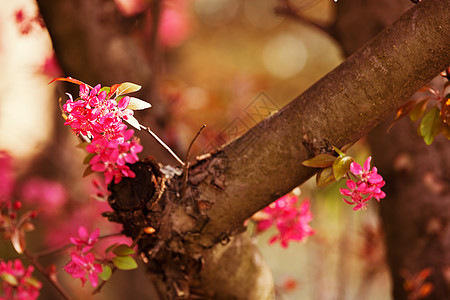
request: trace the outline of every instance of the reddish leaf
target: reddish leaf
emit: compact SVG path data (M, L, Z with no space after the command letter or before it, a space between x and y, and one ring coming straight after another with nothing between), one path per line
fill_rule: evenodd
M416 102L416 100L412 100L407 102L399 108L397 109L397 113L395 118L394 120L388 128L387 131L388 133L393 126L394 126L397 121L407 115L413 108Z
M120 86L122 84L115 84L113 85L112 85L109 93L108 96L109 97L116 92L116 91Z
M92 89L93 88L89 85L77 79L71 78L73 77L68 77L64 78L62 77L58 77L60 78L56 78L49 82L49 84L50 84L56 81L64 81L77 84L79 85L83 85L84 84L88 86L88 87Z
M427 105L429 101L429 99L425 99L417 103L411 111L410 110L409 116L412 121L416 121L420 119L423 115L427 107Z

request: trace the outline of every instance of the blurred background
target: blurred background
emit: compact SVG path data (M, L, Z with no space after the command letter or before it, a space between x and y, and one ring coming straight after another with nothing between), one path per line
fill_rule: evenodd
M137 115L141 123L150 125L183 159L188 145L202 124L208 125L194 145L193 154L199 155L236 138L269 114L282 107L343 61L345 54L324 29L335 22L337 3L331 0L276 1L272 0L246 1L232 0L165 0L156 8L143 0L103 1L113 5L123 19L128 20L126 34L145 50L144 56L152 68L147 78L136 82L144 87L141 98L153 104L152 108ZM103 85L134 80L109 77L111 65L101 65L106 69L93 81L82 73L64 74L62 69L71 69L58 61L64 54L55 55L47 28L40 17L36 3L30 0L1 1L0 23L0 150L8 152L13 160L11 173L14 178L14 197L24 202L24 210L42 208L36 220L36 230L27 234L28 247L33 253L66 244L81 224L91 230L99 226L103 235L119 232L121 228L104 220L100 214L109 207L95 196L98 191L92 184L95 174L82 179L84 152L74 147L79 141L63 125L58 106L58 98L67 99L65 93L71 88L61 83L48 84L54 77L71 76L93 85L99 83ZM317 233L302 244L291 243L288 249L281 248L279 244L268 245L268 240L275 233L270 231L258 237L258 244L274 275L279 299L390 299L391 284L385 262L383 238L376 204L372 203L367 211L355 212L342 201L338 191L339 185L317 190L313 179L295 191L301 199L311 198L314 218L311 224ZM115 275L96 299L124 299L131 289L136 293L134 299L146 299L153 294L142 284L148 284L142 269ZM66 254L46 257L43 264L56 263L61 281L77 299L89 299L92 289L88 282L83 289L79 281L72 279L60 269L69 259ZM164 163L176 164L149 136L139 134L145 151L140 156L153 155ZM361 164L370 152L364 140L356 144L350 152ZM0 243L0 255L3 260L18 257L7 240ZM37 276L44 284L41 299L59 299L42 277ZM115 52L126 57L132 49L127 45L112 49L105 46L105 55ZM88 19L97 17L96 13L88 14L82 5L71 13ZM94 63L85 60L78 67L89 72ZM122 66L119 58L115 67L120 74ZM249 109L256 109L260 114L249 114Z

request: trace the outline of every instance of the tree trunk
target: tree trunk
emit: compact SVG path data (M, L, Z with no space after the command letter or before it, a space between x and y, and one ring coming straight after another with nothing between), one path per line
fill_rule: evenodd
M446 299L450 293L450 239L448 234L450 218L450 195L449 191L450 171L450 143L442 137L436 139L431 146L427 146L417 133L417 125L408 120L399 121L387 135L387 129L393 120L392 116L368 134L375 163L386 180L386 188L387 197L381 202L381 215L386 236L387 256L393 282L393 295L395 299L409 299L405 290L405 279L410 280L423 269L431 267L432 275L426 281L433 284L433 292L425 299ZM363 2L356 0L339 3L336 23L333 28L336 37L346 54L351 54L399 16L412 4L406 1L369 1ZM447 0L447 14L450 4ZM441 87L444 81L441 77Z

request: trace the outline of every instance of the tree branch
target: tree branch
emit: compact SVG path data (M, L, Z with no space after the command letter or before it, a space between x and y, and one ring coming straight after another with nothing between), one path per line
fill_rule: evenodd
M242 226L243 222L255 212L259 210L305 181L314 174L314 170L302 166L301 162L320 152L329 150L331 145L339 147L357 140L403 103L411 95L443 69L450 64L450 25L448 21L449 8L447 0L426 0L407 12L397 21L360 50L277 113L258 124L241 137L213 155L207 162L214 171L198 185L199 201L209 201L211 207L207 212L209 220L198 236L198 241L204 246L209 247Z

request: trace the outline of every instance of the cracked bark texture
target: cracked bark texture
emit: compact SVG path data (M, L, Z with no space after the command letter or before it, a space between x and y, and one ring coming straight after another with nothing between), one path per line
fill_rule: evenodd
M408 299L403 286L406 274L416 274L426 268L432 267L432 276L426 280L434 285L433 292L425 299L446 299L450 293L450 170L450 142L441 136L428 147L416 132L418 124L414 124L407 118L399 122L386 134L388 128L394 117L393 116L371 131L368 135L375 163L385 178L387 197L381 204L381 215L386 236L387 257L393 283L393 299ZM337 8L337 21L333 28L334 36L347 55L354 52L383 28L387 26L413 4L408 1L355 1L340 2ZM450 2L447 1L447 15L449 12ZM440 77L439 86L443 85L444 80ZM448 39L442 43L450 43Z
M300 163L318 153L329 151L332 145L339 147L357 140L398 107L412 94L450 63L450 28L448 20L449 0L424 0L354 55L277 113L257 125L242 137L205 158L191 168L188 187L184 189L180 178L163 175L157 164L149 162L136 165L136 180L124 179L119 186L113 187L114 196L109 200L116 213L108 215L109 220L124 223L125 233L136 238L143 229L150 226L158 230L152 235L145 235L139 242L140 255L157 279L161 299L182 298L273 299L273 283L267 267L259 260L257 251L249 238L242 234L243 222L254 213L302 183L314 174L315 170L303 167ZM126 46L129 34L125 28L117 28L117 34L109 38L93 35L89 31L77 32L94 19L105 28L118 26L105 12L113 14L112 1L61 1L39 0L39 6L50 32L58 57L65 62L75 58L67 53L71 47L64 48L65 41L73 47L80 45L98 48L94 52L96 59L111 58L103 67L116 66L114 60L107 52L125 49L111 44L117 36L119 45ZM145 78L150 72L133 68L136 57L143 57L138 49L130 47L130 69ZM97 63L85 55L72 65L68 61L65 70L78 69ZM94 82L110 83L103 70L92 77ZM98 10L100 15L85 18ZM142 81L128 77L122 81ZM55 17L65 11L66 18ZM81 15L79 20L71 15Z

